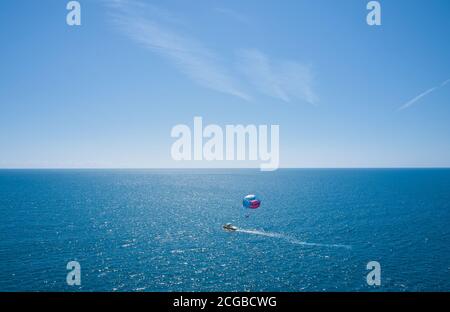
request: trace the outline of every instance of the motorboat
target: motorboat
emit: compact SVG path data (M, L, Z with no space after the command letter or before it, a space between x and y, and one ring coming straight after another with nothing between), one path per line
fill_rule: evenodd
M223 229L227 231L236 231L238 228L230 223L226 223L228 224L223 225Z

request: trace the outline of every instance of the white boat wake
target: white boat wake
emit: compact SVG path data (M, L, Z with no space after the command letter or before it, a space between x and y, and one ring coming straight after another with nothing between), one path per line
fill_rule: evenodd
M268 232L258 230L238 229L237 228L236 232L244 233L263 236L282 239L287 241L293 244L307 246L325 247L330 248L340 248L351 249L351 245L335 244L330 244L314 243L301 241L295 238L280 233Z

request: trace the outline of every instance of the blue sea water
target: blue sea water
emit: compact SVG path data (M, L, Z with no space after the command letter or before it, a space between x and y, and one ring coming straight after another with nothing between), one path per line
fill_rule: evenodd
M321 291L450 291L450 169L282 169L274 172L235 170L0 170L0 291ZM66 264L73 259L81 264L81 286L67 286L66 281ZM381 265L381 287L369 286L366 281L368 261L378 261ZM247 218L241 207L242 197L255 192L262 200L262 205ZM222 225L228 222L237 225L242 231L231 233L223 230Z

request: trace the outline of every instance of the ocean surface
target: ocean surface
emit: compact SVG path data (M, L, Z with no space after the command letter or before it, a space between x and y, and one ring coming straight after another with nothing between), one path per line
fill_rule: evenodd
M273 172L237 170L0 170L0 291L315 291L450 291L450 170L442 169L283 169ZM67 262L77 260L81 266L81 286L67 286ZM366 281L368 261L378 261L381 266L381 286L369 286ZM241 198L250 193L256 193L262 201L261 208L251 212L247 219ZM237 232L225 232L221 226L229 221L240 228Z

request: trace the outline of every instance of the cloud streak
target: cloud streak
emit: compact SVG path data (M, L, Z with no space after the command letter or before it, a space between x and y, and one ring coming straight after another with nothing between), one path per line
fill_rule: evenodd
M404 104L398 109L400 111L408 108L417 102L424 97L433 92L443 87L449 83L450 83L450 79L448 79L446 80L440 84L429 89L421 93Z
M239 58L238 65L239 69L247 78L260 92L272 97L286 102L290 102L295 99L299 99L307 102L311 104L316 104L319 98L312 89L313 75L309 67L294 61L285 61L287 60L276 61L270 60L265 54L257 50L243 50L238 53Z
M237 97L247 101L254 100L248 90L288 102L299 100L312 104L317 103L318 97L313 90L313 74L309 67L295 61L279 60L273 60L261 51L254 49L241 50L237 52L235 61L231 60L226 67L220 55L209 49L201 42L192 36L173 29L186 28L183 22L169 12L158 7L135 0L113 0L107 3L115 26L128 37L150 51L166 59L180 72L198 85L219 92ZM227 15L245 22L245 18L234 11L216 8L217 12Z
M180 34L163 25L158 19L168 20L167 14L163 14L154 7L145 5L146 11L151 17L147 18L134 11L132 7L132 3L128 1L124 2L116 0L114 7L115 9L113 16L117 26L132 39L143 46L169 60L176 68L193 81L199 85L219 92L232 95L248 101L252 98L237 86L237 83L232 76L221 63L219 56L206 48L197 40L185 34ZM139 3L140 10L145 4Z

